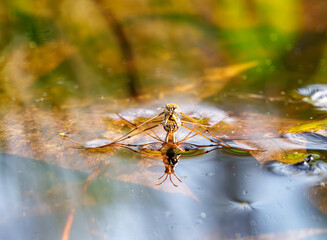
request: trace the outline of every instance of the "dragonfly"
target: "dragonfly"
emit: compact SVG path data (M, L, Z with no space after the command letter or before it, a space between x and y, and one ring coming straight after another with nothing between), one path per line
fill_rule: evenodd
M225 148L230 148L237 149L241 151L250 151L247 149L236 147L232 147L228 144L221 138L213 134L209 129L210 126L207 126L200 123L192 117L182 112L179 107L177 103L168 103L163 107L163 111L141 123L136 125L132 123L119 114L118 115L120 118L133 127L130 131L125 134L109 144L115 144L124 141L142 133L145 133L151 137L159 141L163 142L163 146L169 142L175 144L178 142L176 136L176 132L182 127L190 132L180 142L188 140L196 136L200 136L214 144L221 146ZM164 140L161 140L158 136L153 130L161 125L166 132L166 136ZM154 125L149 126L147 125L151 123ZM187 126L189 125L193 125L193 127ZM200 128L200 131L195 128ZM148 132L151 130L152 134ZM145 126L146 128L140 129ZM178 143L176 146L178 147ZM208 134L209 136L205 135Z
M200 123L192 117L182 112L177 103L169 103L164 106L162 111L139 124L134 124L119 114L117 114L119 118L126 122L131 128L128 132L117 138L112 141L108 139L98 139L89 141L84 144L81 144L69 138L63 134L60 135L71 141L78 144L78 148L85 149L97 149L109 147L120 149L124 148L143 155L161 157L165 167L165 173L157 180L164 179L156 185L160 185L169 178L170 182L176 187L178 186L173 182L172 177L173 175L178 181L182 182L179 177L175 174L175 169L182 155L192 157L202 155L218 149L233 149L244 152L248 152L252 149L245 149L234 146L230 146L227 142L211 133L209 127ZM145 134L155 141L148 143L141 143L137 144L129 143L125 143L129 140L141 134ZM199 136L209 141L209 144L196 144L189 141L196 136ZM178 140L175 134L182 128L188 131L188 132L182 139ZM165 134L164 140L154 130L162 125ZM193 125L193 127L187 126L189 125Z

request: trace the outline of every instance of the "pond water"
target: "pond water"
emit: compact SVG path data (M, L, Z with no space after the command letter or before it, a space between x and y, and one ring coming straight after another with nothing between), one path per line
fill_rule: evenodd
M226 0L162 1L158 0L128 1L91 0L25 1L16 0L0 2L0 240L41 239L82 240L95 239L123 240L136 239L218 239L235 240L306 239L321 240L327 238L326 144L327 74L327 5L325 0L282 1ZM120 142L120 146L94 149L112 142L137 125L163 111L165 104L171 102L179 104L182 111L211 129L212 135L192 123L187 126L199 134L179 144L182 152L171 183L169 177L161 184L158 178L166 171L161 155L166 152L158 147L161 143L156 134L163 140L166 133L161 126ZM247 148L252 154L221 149L224 144L218 136L234 148ZM189 131L181 126L177 133L177 140L183 139Z
M95 180L84 194L77 190L88 174L61 168L35 160L6 155L1 156L1 206L0 210L2 217L0 232L1 239L60 239L70 208L76 208L74 220L71 231L71 239L179 239L187 236L191 239L248 239L249 235L263 239L325 239L327 234L326 227L327 216L319 210L319 203L324 193L313 194L313 189L323 183L325 178L314 175L300 174L278 175L262 166L255 160L249 156L236 157L222 151L216 151L204 156L181 160L177 172L196 197L196 199L180 193L167 193L137 184L126 183L101 177Z

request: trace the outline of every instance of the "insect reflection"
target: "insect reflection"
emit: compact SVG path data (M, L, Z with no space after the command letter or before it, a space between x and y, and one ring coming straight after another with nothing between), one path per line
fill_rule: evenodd
M175 168L179 161L181 154L182 153L176 153L174 148L169 148L163 155L163 162L165 166L165 170L164 174L160 177L157 179L159 180L165 176L165 178L159 183L156 185L160 185L164 182L165 182L169 175L170 182L176 187L178 187L172 180L171 175L174 175L178 181L182 182L179 177L175 174Z
M136 153L147 156L153 158L162 158L163 163L165 167L165 170L162 176L157 179L159 180L164 179L156 185L160 185L164 182L169 178L170 182L176 187L178 187L172 179L172 174L178 181L182 182L180 178L176 175L175 170L176 167L182 156L183 157L192 157L202 155L218 149L223 149L223 147L218 145L213 144L205 145L194 144L181 141L176 143L168 142L164 147L162 142L154 142L143 144L132 144L116 143L109 146L119 149L127 149ZM82 146L78 148L91 149L95 149L103 147L108 147L108 145L100 146L96 146L96 140L93 146L84 147ZM101 139L98 144L102 144Z

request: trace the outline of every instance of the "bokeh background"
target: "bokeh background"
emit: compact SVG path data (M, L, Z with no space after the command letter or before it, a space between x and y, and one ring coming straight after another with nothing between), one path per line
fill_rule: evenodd
M46 99L52 104L59 104L69 98L81 97L144 98L158 98L178 86L184 86L190 83L201 82L208 69L255 61L259 63L245 74L238 75L234 80L224 84L224 88L234 88L257 93L261 91L273 95L311 83L324 81L326 74L326 53L327 3L322 0L309 0L271 1L261 0L173 1L153 0L131 1L82 0L74 1L63 0L55 1L41 0L35 1L16 0L1 2L0 9L1 88L4 96L21 101L29 99ZM196 96L197 89L186 88L183 95L193 91Z

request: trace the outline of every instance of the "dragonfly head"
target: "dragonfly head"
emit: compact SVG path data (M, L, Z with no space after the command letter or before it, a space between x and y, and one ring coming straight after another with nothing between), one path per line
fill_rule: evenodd
M165 105L165 107L164 111L167 115L171 115L178 114L180 111L178 104L173 103L169 103Z

